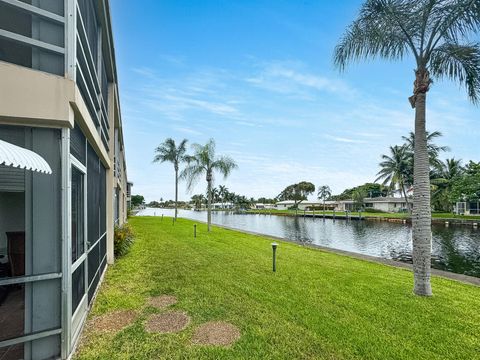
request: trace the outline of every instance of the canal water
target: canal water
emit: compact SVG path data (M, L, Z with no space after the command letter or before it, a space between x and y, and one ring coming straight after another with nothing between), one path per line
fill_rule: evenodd
M410 225L377 221L334 220L330 219L275 216L276 215L242 214L223 212L212 212L212 223L237 229L275 236L303 243L309 243L347 251L406 262L411 262L411 256L412 246ZM432 267L443 270L473 276L480 277L480 230L464 225L452 225L448 227L441 225L432 225ZM179 210L179 217L206 222L207 216L206 211ZM173 216L173 209L158 209L148 208L139 212L137 216Z

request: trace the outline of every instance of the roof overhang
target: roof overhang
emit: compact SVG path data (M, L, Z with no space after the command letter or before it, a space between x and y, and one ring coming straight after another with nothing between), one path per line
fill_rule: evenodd
M0 165L4 165L43 173L47 174L51 174L52 170L46 160L36 153L32 151L10 143L0 140Z

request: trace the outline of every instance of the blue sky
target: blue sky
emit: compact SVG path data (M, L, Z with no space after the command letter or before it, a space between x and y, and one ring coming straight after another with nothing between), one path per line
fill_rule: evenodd
M387 152L389 145L401 143L401 137L413 129L414 113L407 100L412 91L414 62L410 59L400 62L371 61L350 66L345 73L340 73L333 67L332 56L335 45L346 27L356 17L361 1L242 1L116 0L111 2L129 180L134 182L134 193L144 195L148 201L174 198L174 181L172 164L152 164L155 147L168 137L180 140L186 137L190 142L204 143L210 138L215 138L218 153L232 156L240 167L226 180L217 177L216 184L224 184L232 191L254 197L275 197L286 185L303 180L313 182L316 186L328 184L336 194L346 188L374 180L381 154ZM441 131L445 136L438 142L453 149L446 156L479 161L480 109L469 103L464 89L450 82L435 81L427 101L427 129ZM201 181L192 193L186 193L184 184L180 185L180 199L187 200L192 194L204 192L205 184Z

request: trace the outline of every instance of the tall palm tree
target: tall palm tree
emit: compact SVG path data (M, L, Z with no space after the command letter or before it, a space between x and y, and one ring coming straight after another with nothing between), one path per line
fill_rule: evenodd
M467 94L474 104L480 100L480 44L471 42L468 37L472 34L480 32L480 0L367 0L362 6L358 17L349 27L335 50L334 62L342 70L352 61L376 57L389 60L400 60L412 55L416 63L413 94L409 99L411 105L415 110L414 175L413 248L414 294L432 296L430 279L431 273L431 219L430 196L429 161L426 134L426 95L432 83L431 76L438 78L448 78L466 86Z
M323 185L319 187L317 194L318 199L323 200L323 215L325 218L325 203L326 199L330 198L330 197L332 194L332 192L329 186L327 185Z
M215 143L213 139L210 139L206 145L192 144L193 156L186 156L187 166L182 172L181 177L187 179L187 185L188 189L192 188L202 175L206 175L207 187L207 215L208 231L211 231L211 215L212 193L212 188L214 180L214 172L219 172L226 179L233 169L237 168L237 166L233 159L227 156L216 156L215 151Z
M168 137L163 143L158 146L155 150L154 162L170 162L174 165L175 177L175 220L177 219L178 209L178 191L179 169L180 163L186 161L186 149L187 139L183 139L178 146L176 144L174 140Z
M390 155L382 155L382 162L379 164L381 169L377 174L376 182L383 179L382 185L386 185L393 189L398 188L401 190L406 202L408 211L410 212L410 207L405 188L410 185L408 182L410 163L408 149L406 146L401 146L395 145L394 147L390 146Z

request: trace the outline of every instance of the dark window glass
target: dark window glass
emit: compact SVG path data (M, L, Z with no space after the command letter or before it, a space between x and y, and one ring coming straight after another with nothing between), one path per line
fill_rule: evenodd
M75 262L84 252L84 175L76 168L72 166L71 179L71 224L72 258L72 262Z
M10 285L0 286L0 341L18 337L24 335L25 311L25 284L14 285ZM0 359L4 359L1 356Z
M85 263L84 262L72 273L72 314L76 310L80 303L85 292L85 275L84 271L85 271L84 267Z

